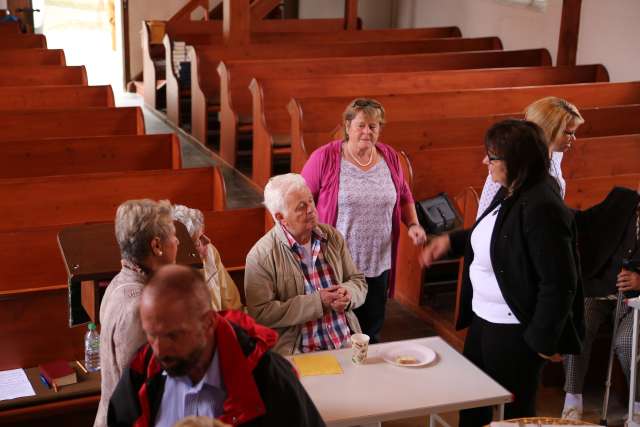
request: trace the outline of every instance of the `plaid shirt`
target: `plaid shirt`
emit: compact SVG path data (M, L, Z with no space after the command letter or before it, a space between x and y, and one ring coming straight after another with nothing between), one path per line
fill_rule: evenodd
M302 337L299 350L304 353L309 352L342 348L347 344L350 338L350 331L345 314L331 310L318 319L306 322L302 327ZM317 229L313 229L311 240L312 265L308 266L304 261L305 257L303 246L296 241L286 228L282 227L289 244L290 249L296 257L302 270L305 281L305 294L311 294L317 292L321 289L330 287L334 284L332 267L325 261L323 253L326 246L326 237Z

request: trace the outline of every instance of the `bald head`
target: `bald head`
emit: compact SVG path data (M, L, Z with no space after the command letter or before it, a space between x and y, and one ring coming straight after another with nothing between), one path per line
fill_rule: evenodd
M202 277L201 273L189 267L178 265L168 265L159 269L144 288L142 296L142 305L149 307L164 305L168 303L172 305L179 304L183 305L184 311L194 316L198 316L205 312L213 309L210 293Z
M140 316L143 329L156 357L170 376L190 375L194 381L203 375L211 359L216 322L216 315L212 306L210 293L199 273L191 268L175 265L168 265L159 269L144 288L140 305Z

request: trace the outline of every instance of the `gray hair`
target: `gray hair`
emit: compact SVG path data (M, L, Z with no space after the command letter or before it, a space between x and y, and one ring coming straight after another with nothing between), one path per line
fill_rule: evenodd
M264 204L274 218L276 213L284 213L286 209L285 202L285 197L290 191L304 188L308 188L307 184L302 175L294 173L288 173L286 174L278 175L270 178L264 189Z
M182 205L173 205L173 218L185 225L186 228L193 241L197 236L198 232L202 230L204 226L204 216L202 211Z
M140 265L151 253L150 243L156 237L166 239L170 234L175 232L171 211L171 206L168 200L155 201L148 199L130 200L123 203L118 207L115 218L115 234L120 250L122 258Z

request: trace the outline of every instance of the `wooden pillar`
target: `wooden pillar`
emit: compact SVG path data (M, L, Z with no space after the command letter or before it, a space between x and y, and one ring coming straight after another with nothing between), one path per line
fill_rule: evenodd
M357 30L358 12L358 0L345 0L345 24L344 26L345 30Z
M562 14L560 28L556 65L576 65L576 58L577 52L580 21L581 7L582 0L563 0Z
M225 44L229 46L248 45L250 42L250 0L223 0L223 37Z

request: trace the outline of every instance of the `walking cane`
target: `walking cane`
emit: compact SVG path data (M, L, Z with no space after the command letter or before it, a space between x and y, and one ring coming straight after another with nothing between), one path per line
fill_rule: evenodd
M617 299L615 315L610 349L607 373L605 384L605 390L601 415L600 424L607 427L607 416L611 382L612 372L612 368L615 350L615 344L616 336L619 324L619 319L624 297L623 292L619 291L617 295Z

